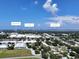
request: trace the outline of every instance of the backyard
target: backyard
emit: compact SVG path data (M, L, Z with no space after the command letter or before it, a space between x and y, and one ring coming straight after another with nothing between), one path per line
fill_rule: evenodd
M0 50L0 58L12 57L16 57L27 56L31 56L32 55L30 50L22 49L16 50L18 49L14 50Z

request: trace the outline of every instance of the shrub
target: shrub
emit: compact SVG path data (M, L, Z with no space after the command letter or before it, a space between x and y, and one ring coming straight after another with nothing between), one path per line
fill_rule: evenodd
M8 43L8 48L6 49L10 50L14 50L14 43Z
M40 54L40 51L39 50L35 50L35 54Z

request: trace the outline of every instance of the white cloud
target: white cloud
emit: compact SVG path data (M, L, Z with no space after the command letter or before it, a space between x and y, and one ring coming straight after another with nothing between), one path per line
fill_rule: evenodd
M43 6L43 8L49 12L50 12L55 16L58 10L57 5L58 4L53 3L55 4L52 4L52 0L47 0Z
M21 22L11 22L11 26L21 26Z
M54 28L61 27L63 25L59 22L48 22L46 23L49 27Z
M34 27L34 23L24 23L24 27Z
M23 10L27 10L28 9L24 7L20 8Z
M68 24L79 25L79 17L77 16L59 16L55 17L49 18L49 21L45 23L50 27L60 27L64 26Z
M52 22L51 24L50 22L50 27L61 27L61 24L60 23Z
M35 3L37 6L38 2L39 1L34 1L34 5Z
M79 25L79 16L57 16L57 14L56 14L58 11L59 10L56 3L53 3L52 5L52 0L46 0L45 4L43 6L44 9L49 12L52 13L53 16L56 16L48 19L51 19L51 21L47 22L50 27L60 27L66 25L66 24Z
M65 22L66 23L79 24L79 17L77 16L59 16L55 17L49 19L53 20L64 23Z

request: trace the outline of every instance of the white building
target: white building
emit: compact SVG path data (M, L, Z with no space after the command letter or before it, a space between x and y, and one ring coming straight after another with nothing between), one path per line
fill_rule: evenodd
M14 47L16 49L20 49L25 48L26 50L27 47L25 43L21 42L17 42Z
M32 40L30 41L27 40L23 42L26 43L35 43L36 41L37 40Z
M8 45L7 47L7 44L0 44L0 49L7 49Z
M63 57L60 59L69 59L67 57Z
M42 35L30 34L26 34L26 38L40 38L41 36Z
M15 33L11 33L9 37L12 38L19 38L23 37L30 38L40 38L41 36L42 35L30 34L21 34Z

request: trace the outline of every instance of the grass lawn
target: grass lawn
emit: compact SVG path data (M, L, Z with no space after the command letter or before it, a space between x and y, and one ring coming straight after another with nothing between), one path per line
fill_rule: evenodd
M38 58L23 58L24 59L40 59ZM21 58L21 59L22 59L22 58Z
M25 56L29 56L32 55L30 50L22 49L18 50L0 50L0 58L13 57Z

